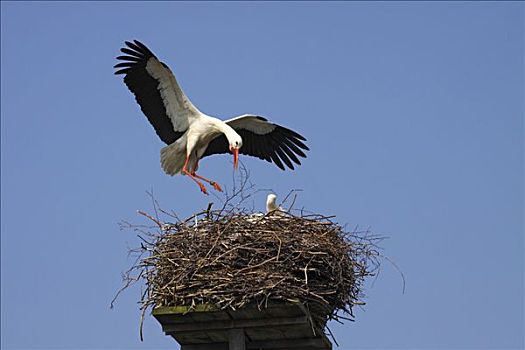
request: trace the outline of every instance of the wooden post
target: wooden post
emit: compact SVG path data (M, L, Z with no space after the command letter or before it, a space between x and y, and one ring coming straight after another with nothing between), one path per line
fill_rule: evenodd
M236 329L232 329L228 330L228 332L229 350L244 350L246 349L245 338L244 330L240 328L234 328Z
M153 309L153 315L161 324L164 332L175 339L181 344L181 350L280 350L289 349L304 350L332 350L332 344L323 332L315 332L311 321L312 317L308 309L301 302L277 302L273 301L260 308L256 305L249 305L236 310L220 309L210 305L160 307Z

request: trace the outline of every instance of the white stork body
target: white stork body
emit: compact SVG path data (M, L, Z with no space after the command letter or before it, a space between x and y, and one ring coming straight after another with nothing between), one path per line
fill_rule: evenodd
M170 175L175 175L181 173L186 157L188 157L188 162L187 167L189 171L197 171L199 160L203 155L211 141L222 134L231 136L226 139L231 139L240 138L236 132L225 123L216 118L201 114L195 121L190 124L186 132L178 139L173 143L161 149L161 165L165 172Z
M116 58L123 61L114 67L119 69L114 74L125 74L124 81L135 97L142 110L163 142L168 145L161 150L161 164L164 171L170 175L182 174L190 176L200 187L203 192L207 193L206 189L199 179L207 182L217 190L222 191L218 184L196 174L199 160L208 155L232 152L234 156L234 167L237 167L238 153L254 156L276 164L280 169L285 170L283 163L294 170L293 162L300 165L299 157L306 157L303 151L309 149L303 142L305 138L293 131L270 122L260 116L250 115L243 115L229 120L223 121L200 112L185 95L168 66L158 60L154 54L143 44L136 40L132 42L125 42L128 47L120 48L125 55Z
M266 213L281 216L286 216L285 211L281 206L277 205L276 200L277 196L275 194L271 193L272 194L268 194L266 202Z

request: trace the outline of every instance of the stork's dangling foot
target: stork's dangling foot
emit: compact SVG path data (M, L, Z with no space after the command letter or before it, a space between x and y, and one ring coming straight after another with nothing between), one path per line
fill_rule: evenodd
M220 192L224 192L223 191L219 184L215 182L210 182L210 183L214 188L215 189Z
M194 177L202 180L210 184L216 190L220 192L223 192L222 188L220 187L218 183L196 174L197 169L198 171L198 166L199 162L198 159L195 164L194 170L191 173L192 177Z
M204 194L208 195L208 192L204 185L193 175L189 172L187 170L183 169L182 172L186 175L187 175L192 179L199 185L200 189Z
M192 176L207 182L208 183L212 186L214 187L214 189L220 192L224 192L223 191L219 184L213 181L196 174L195 172L192 172Z

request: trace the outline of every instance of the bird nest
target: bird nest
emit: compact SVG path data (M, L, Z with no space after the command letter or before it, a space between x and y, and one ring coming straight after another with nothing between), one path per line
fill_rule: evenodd
M269 302L300 302L310 310L314 329L323 331L328 320L354 320L354 306L363 304L363 286L366 278L373 275L379 266L380 254L376 245L378 238L363 232L348 232L329 217L313 214L292 215L283 213L251 214L238 209L224 210L213 210L209 209L176 223L168 223L146 213L139 212L154 222L157 229L155 233L140 226L132 226L141 232L139 236L143 241L136 251L140 253L135 265L126 274L126 286L138 280L145 281L145 289L141 300L142 310L164 306L186 306L190 309L198 305L212 306L218 309L237 309L254 304L263 309Z

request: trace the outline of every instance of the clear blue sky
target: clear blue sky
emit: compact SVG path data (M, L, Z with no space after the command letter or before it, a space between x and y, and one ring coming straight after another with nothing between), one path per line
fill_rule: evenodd
M391 238L383 243L386 254L398 264L407 278L406 294L402 294L400 276L386 263L375 285L366 289L368 305L357 313L357 322L343 326L331 325L343 349L382 348L523 348L524 310L523 150L524 4L519 2L293 3L139 3L1 2L1 16L1 320L2 348L173 348L176 343L161 334L158 324L149 317L145 324L145 342L139 342L138 288L125 293L112 311L108 306L129 263L126 247L138 244L133 233L119 231L117 224L122 219L141 222L135 210L152 208L145 191L152 188L163 206L185 217L206 206L213 197L205 197L188 178L165 176L159 165L159 150L162 145L112 66L124 40L140 39L173 69L186 93L202 111L225 119L243 113L259 113L306 136L312 152L296 172L283 172L266 162L240 157L252 172L252 179L260 188L273 188L281 197L294 187L303 189L297 203L313 211L337 215L339 222L368 227ZM232 170L230 156L223 155L201 161L201 172L230 187ZM257 203L261 210L265 194L261 193Z

